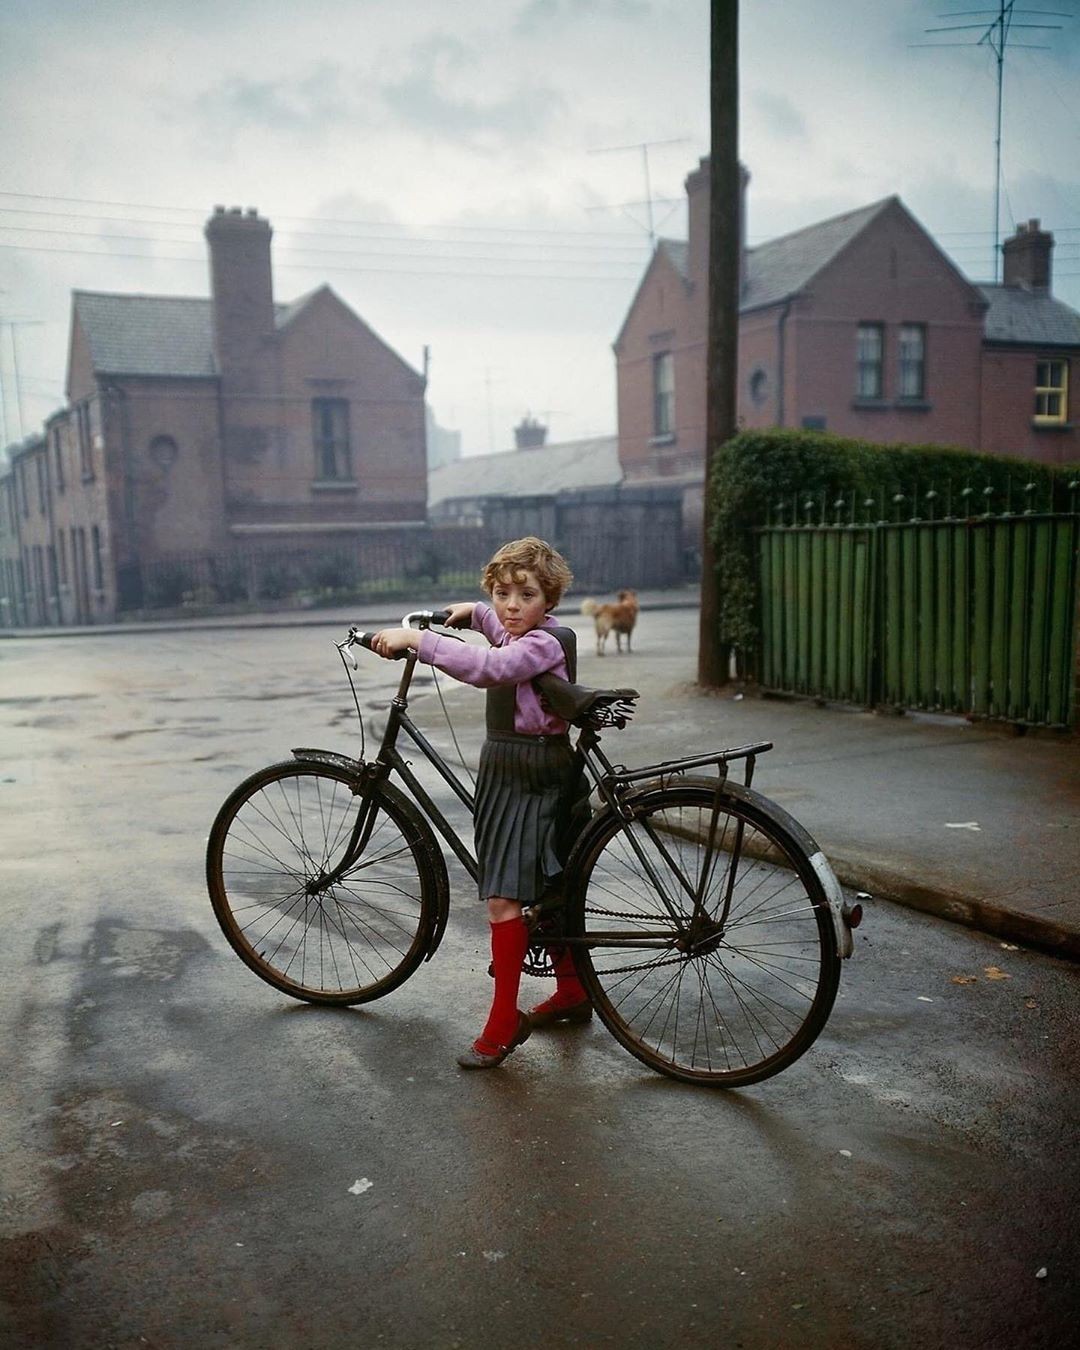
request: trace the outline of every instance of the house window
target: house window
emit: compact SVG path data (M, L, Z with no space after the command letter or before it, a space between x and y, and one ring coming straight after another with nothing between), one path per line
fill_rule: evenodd
M35 456L36 462L37 492L39 514L44 516L46 512L46 502L45 463L44 452Z
M99 526L94 524L91 531L94 583L95 590L102 591L104 584L101 539Z
M151 440L148 453L154 464L164 472L168 471L176 461L179 452L177 442L173 437L166 435L158 435Z
M673 356L671 352L654 354L653 364L654 421L653 434L657 437L674 435L674 373Z
M1036 362L1035 413L1035 423L1046 425L1062 424L1067 420L1068 406L1068 362L1064 360L1048 360Z
M58 493L63 493L65 489L61 431L58 425L53 432L53 439L55 463L56 484Z
M23 518L29 518L29 509L26 483L25 460L19 462L17 470L17 479L18 493L20 500L21 514Z
M899 399L918 400L925 398L925 326L921 324L902 324L899 330L899 378L898 395Z
M324 482L347 481L352 479L351 455L349 439L349 406L346 399L316 399L312 401L313 431L316 479Z
M61 585L67 585L68 581L68 569L67 558L66 537L62 529L58 533L59 555L59 580Z
M878 400L883 397L883 374L884 326L877 323L863 323L858 326L857 337L856 398Z
M90 481L93 477L93 468L89 402L82 402L76 410L78 442L80 458L80 470L83 481Z

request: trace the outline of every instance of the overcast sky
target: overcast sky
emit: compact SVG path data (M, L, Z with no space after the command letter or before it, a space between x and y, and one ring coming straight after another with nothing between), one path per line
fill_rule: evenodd
M649 256L645 166L645 144L656 234L685 238L684 178L708 149L709 4L700 0L178 0L0 0L0 357L6 438L31 433L62 401L72 289L195 295L209 291L202 226L215 204L255 207L274 224L275 298L286 301L326 282L417 369L431 347L429 398L439 423L462 430L466 454L512 445L512 426L529 412L548 422L552 441L615 432L613 341ZM748 231L752 244L896 193L973 280L992 280L996 59L979 37L998 9L926 0L743 0L740 16L740 154L751 173ZM1054 294L1080 310L1080 0L1032 0L1015 10L1004 84L1002 235L1034 216L1056 235ZM982 25L938 34L927 30L958 24Z

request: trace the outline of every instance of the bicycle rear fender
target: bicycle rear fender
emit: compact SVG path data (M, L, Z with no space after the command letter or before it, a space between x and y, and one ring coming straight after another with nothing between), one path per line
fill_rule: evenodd
M396 787L384 779L379 785L378 791L395 802L431 855L436 879L436 921L425 952L424 961L429 961L438 949L445 931L449 915L449 881L442 848L432 828L410 799ZM303 762L330 764L358 777L363 766L355 759L336 752L310 748L293 748L293 757Z
M828 904L840 954L845 960L853 955L854 947L851 927L848 922L842 890L829 861L817 842L799 822L776 803L751 788L730 780L723 780L723 792L754 807L769 817L788 834L799 848L804 851L822 887ZM671 774L638 783L623 799L632 802L660 789L682 784L716 790L717 778L686 774L680 775L674 780ZM603 809L586 829L575 847L574 853L588 844L593 833L598 832L611 813Z

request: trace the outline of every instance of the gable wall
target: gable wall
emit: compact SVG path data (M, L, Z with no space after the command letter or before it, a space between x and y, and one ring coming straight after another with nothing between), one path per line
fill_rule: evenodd
M617 409L620 461L627 479L675 476L701 461L704 443L705 397L705 305L698 292L689 289L664 255L658 254L638 293L616 347ZM653 355L669 350L673 353L675 386L675 435L662 444L653 438Z
M424 381L331 293L323 291L278 336L281 372L281 477L266 498L292 513L302 509L319 517L356 521L423 520L427 506L427 430L424 425ZM316 486L316 463L312 432L312 402L316 398L347 399L354 487L339 489Z
M884 442L931 442L977 446L979 437L980 368L983 319L976 292L959 277L926 235L898 208L883 213L804 291L792 310L785 362L789 375L790 398L786 401L785 425L799 427L805 417L824 416L828 432ZM861 321L885 324L884 397L874 406L856 403L856 330ZM904 404L898 397L899 327L906 322L926 324L926 396L920 404Z

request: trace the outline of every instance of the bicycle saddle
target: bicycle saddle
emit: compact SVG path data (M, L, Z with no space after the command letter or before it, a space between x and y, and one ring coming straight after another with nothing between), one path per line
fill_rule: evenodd
M631 689L595 689L570 682L550 672L536 678L533 682L547 710L577 727L623 727L634 713L634 701L639 697L638 691Z

